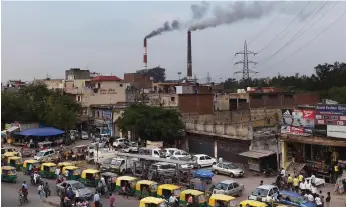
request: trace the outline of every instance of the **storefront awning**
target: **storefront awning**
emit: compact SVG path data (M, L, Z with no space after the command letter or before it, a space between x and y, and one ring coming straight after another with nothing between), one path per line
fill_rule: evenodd
M251 151L244 152L239 154L239 155L251 158L260 158L269 156L273 154L274 154L276 153L272 151L260 150L249 150Z
M20 128L17 126L13 126L8 129L6 131L11 133L12 132Z

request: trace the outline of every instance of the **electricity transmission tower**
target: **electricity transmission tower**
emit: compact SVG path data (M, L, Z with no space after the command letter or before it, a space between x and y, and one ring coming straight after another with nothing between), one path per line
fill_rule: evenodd
M234 74L242 73L243 75L243 81L245 81L247 83L249 79L249 74L251 73L255 73L253 74L259 73L254 71L253 71L249 69L249 64L257 64L257 62L252 61L248 59L248 55L256 55L257 53L250 51L247 49L247 45L246 40L244 46L244 51L239 52L235 53L235 56L238 55L242 54L244 59L241 61L236 62L234 65L241 64L243 64L243 70L235 72Z

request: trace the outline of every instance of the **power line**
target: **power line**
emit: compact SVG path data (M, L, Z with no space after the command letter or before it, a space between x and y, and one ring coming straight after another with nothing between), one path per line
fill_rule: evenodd
M285 28L279 32L279 34L266 45L257 53L260 53L264 51L266 49L275 41L279 38L282 33L288 29L299 16L299 14L300 16L303 12L311 2L310 0L303 8L298 14L297 12L297 14Z
M261 30L255 37L256 38L252 38L248 44L249 46L261 36L269 27L273 25L274 22L278 19L277 17L281 15L286 9L286 8L285 4L284 6L280 12L274 17L272 21ZM287 4L287 3L288 2L284 3Z
M276 63L271 65L264 70L267 70L272 67L284 61L290 57L296 54L310 44L320 36L331 27L334 25L346 15L346 12L344 12L340 17L336 19L327 27L323 30L317 35L309 41L305 43L305 44L295 51L281 60L277 62Z
M308 21L306 23L292 38L288 41L278 50L268 57L260 61L259 60L259 64L263 64L262 63L271 59L280 52L286 47L290 45L292 43L297 39L297 37L302 30L313 20L320 10L324 7L327 2L325 2L325 3L317 12L313 14L312 18ZM323 2L322 2L307 16L309 16L319 7L320 7Z

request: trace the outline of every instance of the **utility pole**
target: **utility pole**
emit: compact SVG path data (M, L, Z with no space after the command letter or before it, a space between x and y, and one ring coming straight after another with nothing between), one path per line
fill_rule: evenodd
M209 73L210 72L207 73L206 82L208 84L210 84L212 79Z
M243 64L243 70L235 72L234 74L242 73L243 75L243 82L244 80L247 85L249 78L249 74L251 73L255 73L253 74L259 73L254 71L253 71L249 69L249 63L252 64L257 64L257 62L252 61L248 59L248 55L254 55L258 54L247 49L247 45L246 40L244 46L244 51L239 52L235 53L235 56L238 55L242 54L244 59L241 61L236 62L234 65L241 64Z

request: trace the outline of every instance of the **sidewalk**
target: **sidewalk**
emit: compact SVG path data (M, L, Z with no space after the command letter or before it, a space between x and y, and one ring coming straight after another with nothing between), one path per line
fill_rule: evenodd
M56 196L49 196L49 197L43 200L43 202L44 202L52 206L59 207L60 207L60 197Z

